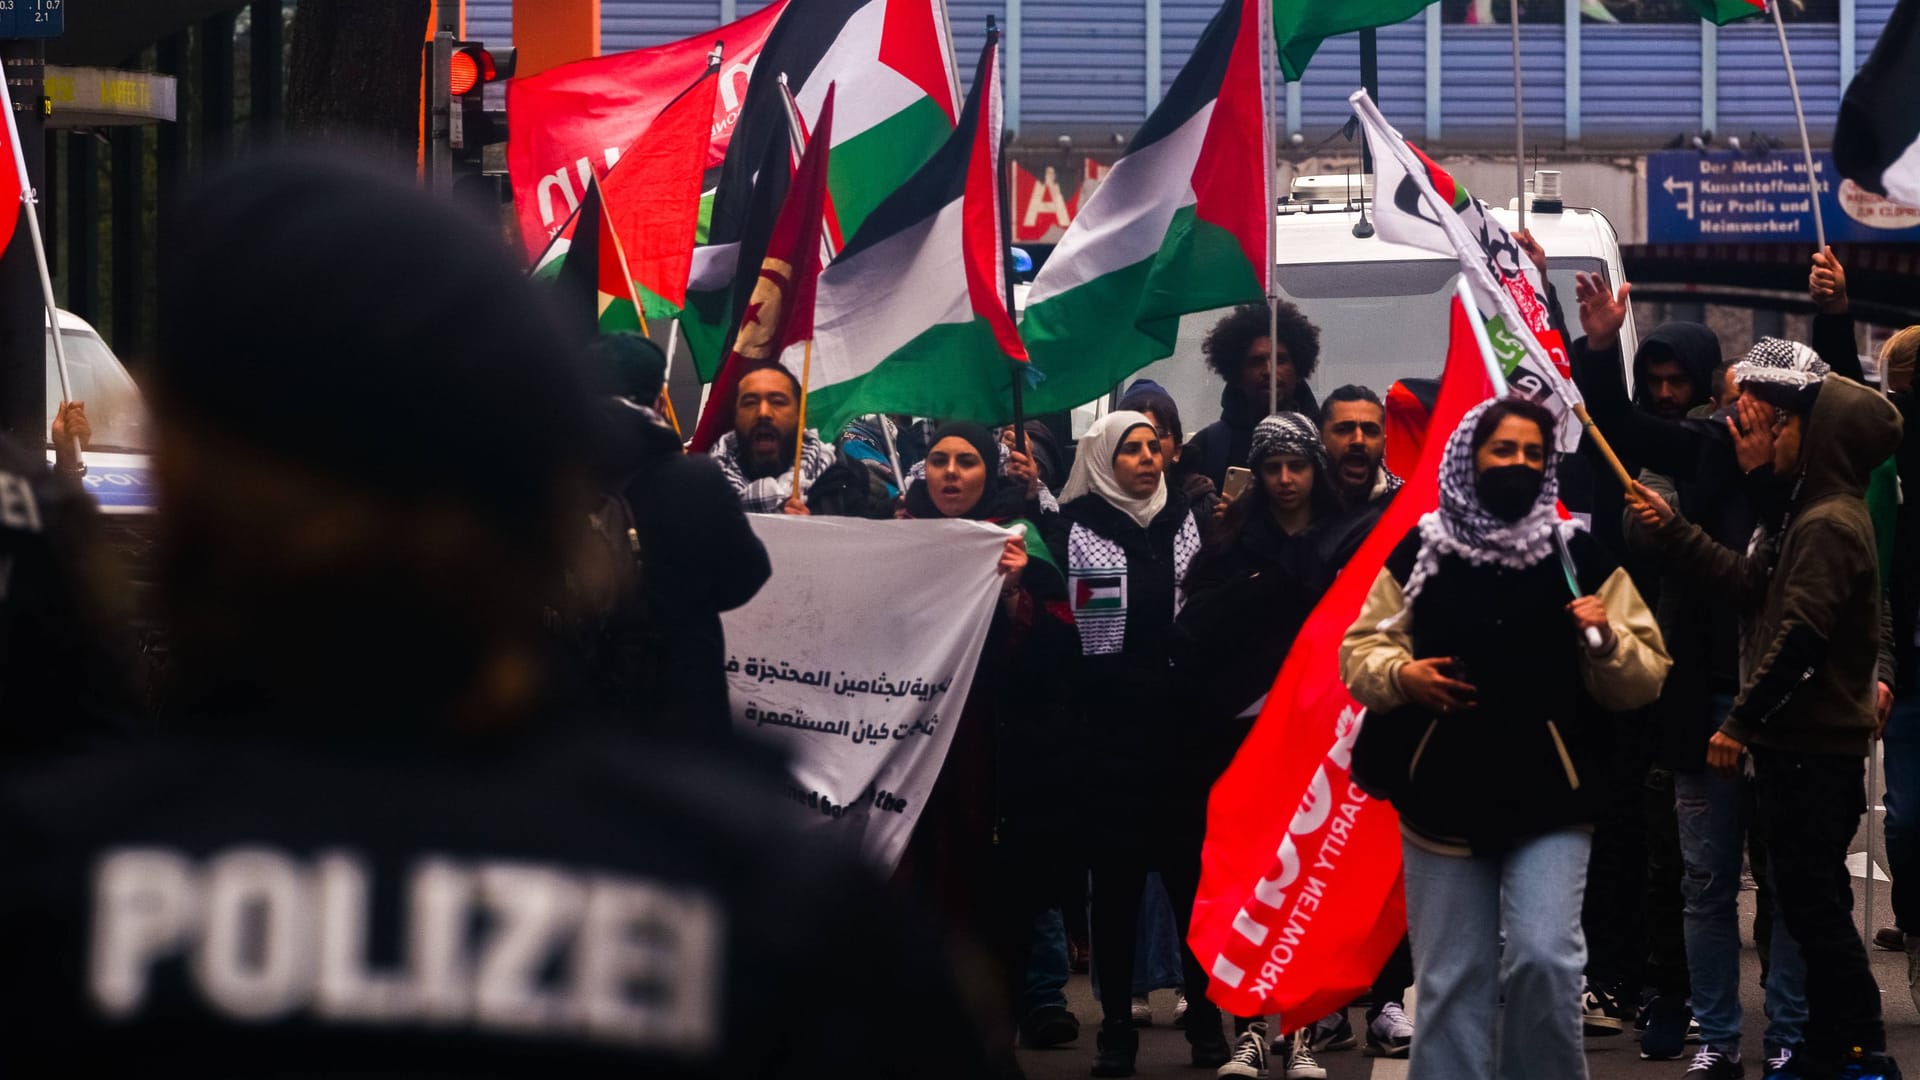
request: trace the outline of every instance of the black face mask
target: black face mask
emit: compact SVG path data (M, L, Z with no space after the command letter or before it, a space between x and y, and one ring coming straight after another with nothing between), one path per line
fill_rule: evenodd
M1479 474L1476 483L1476 490L1480 503L1490 514L1509 523L1516 522L1528 513L1539 497L1544 480L1544 472L1526 465L1510 465L1491 468Z

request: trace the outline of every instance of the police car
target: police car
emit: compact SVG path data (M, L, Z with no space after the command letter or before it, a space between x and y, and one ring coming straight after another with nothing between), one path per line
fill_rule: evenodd
M1458 276L1457 259L1384 240L1371 229L1372 176L1299 176L1278 209L1275 274L1280 296L1300 309L1320 330L1321 358L1310 384L1318 396L1345 384L1365 385L1382 394L1401 377L1438 377L1446 355L1450 305ZM1599 273L1615 289L1625 277L1617 233L1598 210L1563 205L1556 172L1538 176L1526 224L1548 255L1548 273L1574 335L1580 334L1574 297L1577 272ZM1184 430L1191 435L1220 417L1220 380L1206 365L1200 344L1226 310L1192 314L1182 319L1174 353L1129 377L1157 380L1179 403ZM1109 398L1074 410L1075 435L1110 406ZM1517 200L1492 215L1511 231L1520 228ZM1632 356L1638 343L1631 311L1621 333L1625 355Z
M67 397L83 402L93 437L83 456L87 471L81 482L105 514L119 516L150 516L158 504L149 460L151 431L149 415L139 388L94 328L83 319L65 311L58 311L59 327L71 384ZM62 396L51 328L46 347L46 416L49 433ZM50 440L45 450L50 464L55 452Z

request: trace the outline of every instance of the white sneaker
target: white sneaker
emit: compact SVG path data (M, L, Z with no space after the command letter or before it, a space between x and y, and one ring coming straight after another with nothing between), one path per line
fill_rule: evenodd
M1149 1000L1146 995L1134 995L1131 1000L1130 1020L1133 1025L1139 1027L1147 1027L1153 1025L1153 1016Z
M1383 1006L1380 1013L1368 1024L1365 1054L1371 1057L1406 1058L1409 1054L1415 1027L1398 1003L1389 1002Z
M1309 1045L1310 1029L1302 1029L1293 1034L1292 1046L1285 1072L1285 1080L1326 1080L1328 1075L1326 1069L1317 1062Z
M1227 1063L1218 1068L1216 1076L1220 1078L1240 1078L1244 1080L1257 1080L1268 1076L1266 1039L1267 1025L1263 1022L1255 1022L1239 1038Z

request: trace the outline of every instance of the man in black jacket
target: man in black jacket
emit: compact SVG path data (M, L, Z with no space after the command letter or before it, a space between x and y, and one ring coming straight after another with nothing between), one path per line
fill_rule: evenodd
M1191 461L1188 470L1211 481L1216 490L1223 490L1226 470L1247 461L1254 426L1271 411L1290 411L1317 417L1319 408L1308 382L1317 368L1320 346L1318 328L1290 303L1278 302L1278 344L1272 341L1269 309L1264 303L1240 306L1214 326L1202 344L1208 366L1223 379L1221 419L1196 433L1183 454L1183 461ZM1270 382L1277 389L1277 410L1268 410Z
M687 747L646 743L582 718L549 659L542 613L558 584L585 490L588 399L564 343L495 239L413 185L321 160L255 161L206 185L169 225L156 370L157 466L164 481L162 588L173 626L180 736L10 777L0 787L0 1005L11 1018L7 1066L16 1074L124 1075L164 1061L203 1075L774 1076L983 1075L987 1054L948 975L870 875L782 823L792 804L752 763ZM313 313L287 335L289 297ZM403 411L359 426L380 401Z
M597 404L596 474L601 491L624 499L638 546L634 595L607 619L601 643L604 662L596 665L604 701L627 717L644 718L649 733L725 740L732 729L724 669L724 632L719 615L749 602L771 575L769 559L726 476L711 456L684 454L678 436L652 407L660 398L666 358L652 342L637 334L604 335L589 346L589 360L608 380L609 394Z

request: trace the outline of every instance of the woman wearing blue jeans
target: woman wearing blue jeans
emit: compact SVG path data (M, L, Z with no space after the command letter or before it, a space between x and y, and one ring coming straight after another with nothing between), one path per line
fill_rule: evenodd
M1343 678L1367 712L1354 755L1354 775L1369 793L1391 800L1401 816L1408 917L1420 1011L1408 1071L1413 1080L1576 1080L1587 1075L1581 1039L1581 998L1586 947L1580 920L1593 821L1591 798L1605 760L1605 710L1624 711L1655 700L1670 663L1656 625L1630 580L1576 524L1559 519L1552 415L1529 401L1502 398L1470 409L1446 445L1439 509L1424 516L1390 557L1342 646ZM1558 545L1570 549L1581 596L1572 601Z

